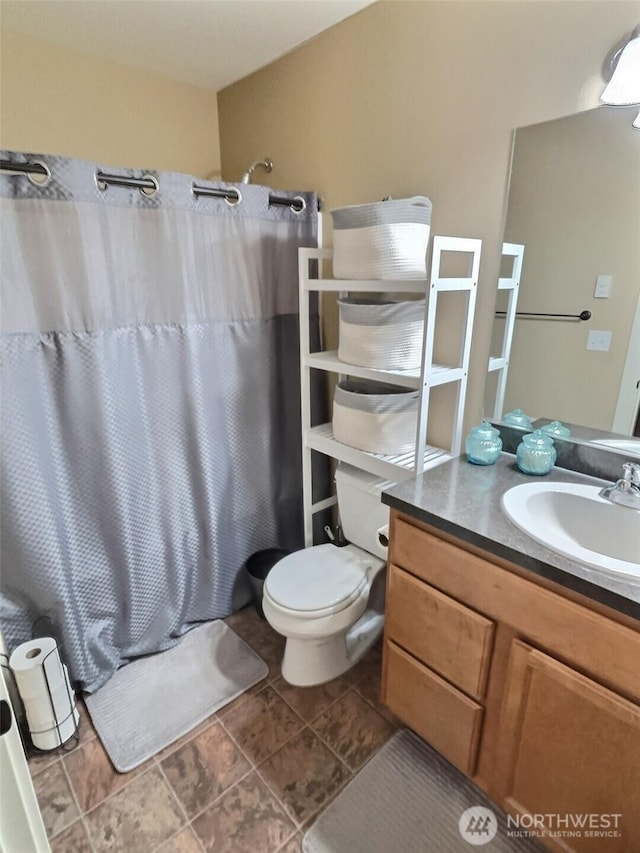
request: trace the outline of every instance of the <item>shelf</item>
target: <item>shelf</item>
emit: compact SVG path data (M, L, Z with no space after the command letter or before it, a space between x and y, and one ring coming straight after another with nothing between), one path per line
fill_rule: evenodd
M502 252L502 257L510 258L512 265L511 276L498 278L498 290L507 292L507 309L505 313L503 335L500 356L490 356L488 363L488 373L497 373L496 389L493 413L493 418L499 420L502 416L509 365L509 361L517 309L518 294L524 254L524 244L503 243Z
M410 479L457 456L460 449L481 249L481 241L476 239L434 236L429 276L419 279L381 280L364 280L313 278L317 274L323 276L322 261L333 259L331 250L305 248L299 250L299 302L300 306L301 400L303 436L303 488L305 543L313 545L313 516L330 505L330 498L314 502L312 453L316 452L353 466L392 483ZM404 294L419 294L425 301L420 366L409 370L380 369L353 365L339 359L337 350L312 352L309 317L318 300L312 300L310 294L317 292L389 294L389 299L402 299ZM388 455L365 452L337 441L334 437L331 423L312 425L311 400L311 370L317 370L386 383L416 392L417 402L415 444L410 453ZM436 335L436 318L440 294L447 292L464 292L464 300L457 300L456 308L461 320L459 358L454 365L434 364L433 357ZM425 445L430 405L442 403L431 399L432 388L455 382L454 395L447 395L446 406L453 409L450 446L446 450ZM467 276L445 277L440 274L450 264L442 262L447 253L468 254Z
M310 274L309 263L313 261L331 260L333 256L332 250L311 248L304 248L299 250L299 277L302 294L317 291L338 292L386 292L409 293L425 295L429 284L427 278L414 279L372 280L325 278L312 278Z
M470 291L477 286L477 281L471 279L467 277L463 278L439 278L431 282L431 291L444 292Z
M308 354L305 359L305 365L312 368L376 381L385 382L417 390L422 386L420 368L402 371L369 368L350 364L340 360L336 350ZM460 367L450 367L446 365L433 364L427 375L427 384L433 387L439 385L462 380L466 372Z
M428 281L424 279L383 280L323 279L305 279L304 284L304 291L344 292L365 292L412 293L424 295L428 288Z
M307 429L305 436L306 444L309 448L394 482L398 482L414 477L414 461L415 453L411 451L407 453L396 455L387 455L368 453L338 442L333 436L332 425L328 423ZM424 467L425 471L447 461L453 457L442 449L426 446L424 457Z
M445 365L432 364L430 369L427 373L427 384L432 387L459 381L466 377L467 371L462 367L449 367Z
M503 357L489 357L488 372L491 372L502 369L506 366L506 359Z
M377 381L388 382L412 389L418 389L420 385L420 368L403 371L395 371L370 368L349 364L339 359L336 350L308 354L305 359L306 365L312 368Z

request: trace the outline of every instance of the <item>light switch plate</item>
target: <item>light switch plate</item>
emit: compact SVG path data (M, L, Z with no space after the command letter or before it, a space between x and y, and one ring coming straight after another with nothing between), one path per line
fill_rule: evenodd
M596 281L594 293L594 298L608 298L611 294L613 279L613 275L598 275Z
M611 342L612 335L612 331L596 330L590 330L588 334L587 347L586 345L587 350L604 351L609 351Z

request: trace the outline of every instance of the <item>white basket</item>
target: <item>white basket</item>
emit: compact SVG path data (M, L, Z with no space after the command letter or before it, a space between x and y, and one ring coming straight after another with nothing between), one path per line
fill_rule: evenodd
M393 370L406 370L419 367L421 363L425 305L425 300L418 300L398 302L382 302L353 298L339 299L339 342L338 355L339 359L353 365Z
M432 204L427 197L417 196L412 198L392 200L369 204L348 206L331 211L333 222L333 273L336 278L362 280L370 279L385 280L426 278L426 255L430 233Z
M339 442L364 451L386 455L394 455L409 452L415 448L419 395L417 391L408 392L383 383L348 380L335 386L332 427L334 438Z

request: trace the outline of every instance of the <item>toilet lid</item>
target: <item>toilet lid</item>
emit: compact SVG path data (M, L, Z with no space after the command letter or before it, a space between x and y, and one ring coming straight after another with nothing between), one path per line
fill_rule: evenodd
M349 548L339 548L331 544L327 544L304 549L293 553L277 563L267 576L265 587L274 602L285 608L297 611L317 611L329 608L345 607L355 600L367 582L367 563Z

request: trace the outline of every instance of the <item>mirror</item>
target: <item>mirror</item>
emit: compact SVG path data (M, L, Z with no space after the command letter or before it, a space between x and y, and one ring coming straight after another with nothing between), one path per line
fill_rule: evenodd
M524 246L510 353L505 363L506 379L503 405L496 410L496 396L502 371L490 367L502 353L507 325L510 290L498 290L490 362L485 397L485 416L499 421L504 413L520 407L534 419L535 426L556 418L571 428L573 438L586 441L619 438L618 450L629 453L640 442L638 425L640 396L640 132L631 127L638 108L599 107L590 111L515 130L504 242ZM514 257L504 255L500 282L514 275ZM591 313L587 322L576 318L584 311Z

